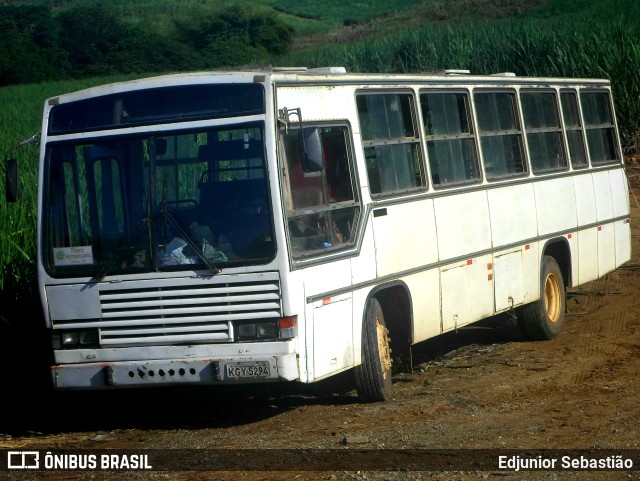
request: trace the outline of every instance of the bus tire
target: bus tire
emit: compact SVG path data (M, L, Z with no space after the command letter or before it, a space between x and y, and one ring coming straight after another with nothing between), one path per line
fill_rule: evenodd
M540 283L540 299L522 308L519 318L524 333L530 340L548 340L557 336L562 329L565 317L566 301L566 292L562 273L554 257L544 255L542 261Z
M391 396L392 384L392 363L389 337L382 309L377 299L373 298L368 302L363 322L362 343L362 363L354 369L356 388L359 398L366 402L375 402L388 400Z

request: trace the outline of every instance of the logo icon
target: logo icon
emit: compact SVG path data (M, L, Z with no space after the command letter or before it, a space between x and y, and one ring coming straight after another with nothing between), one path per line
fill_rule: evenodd
M7 463L8 469L39 469L40 464L39 461L40 453L37 451L8 451L8 456Z

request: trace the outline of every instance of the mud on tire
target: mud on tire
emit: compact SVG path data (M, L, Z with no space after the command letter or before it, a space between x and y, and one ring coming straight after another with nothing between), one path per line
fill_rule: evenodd
M354 369L356 387L359 398L363 401L368 402L384 401L390 398L392 387L392 365L391 352L388 332L381 307L377 299L373 298L368 302L363 321L362 340L362 364Z

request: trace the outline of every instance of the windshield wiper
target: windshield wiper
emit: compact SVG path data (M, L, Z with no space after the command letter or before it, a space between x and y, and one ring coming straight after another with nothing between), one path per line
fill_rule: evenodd
M95 281L102 281L111 271L115 266L127 259L127 258L131 252L136 250L135 246L131 245L135 239L137 239L145 230L148 232L152 222L151 218L147 217L142 219L134 231L129 238L127 244L119 247L115 249L117 255L103 265L94 277Z
M202 251L195 243L189 234L186 233L179 221L167 207L166 202L164 202L161 209L161 212L165 220L168 220L175 229L179 235L203 262L214 275L218 274L222 271L217 266L206 257Z

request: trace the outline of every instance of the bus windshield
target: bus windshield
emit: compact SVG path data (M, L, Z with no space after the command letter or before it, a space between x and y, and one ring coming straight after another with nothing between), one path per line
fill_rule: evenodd
M50 143L47 147L44 183L46 187L43 204L44 262L50 274L57 277L89 275L100 279L109 275L155 271L207 269L215 273L223 266L265 263L274 257L275 249L264 149L264 126L260 123L247 124L142 136L124 136Z

